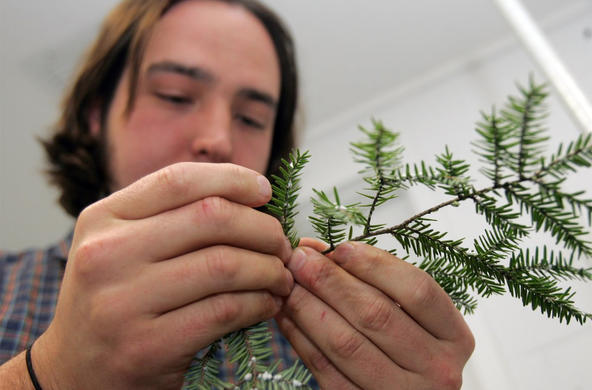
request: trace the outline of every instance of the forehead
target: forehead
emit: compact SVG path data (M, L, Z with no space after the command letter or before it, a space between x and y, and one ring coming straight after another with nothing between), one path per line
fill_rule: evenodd
M231 81L255 83L260 87L274 90L278 88L280 76L279 64L273 43L263 24L252 14L240 5L210 0L185 0L172 7L156 24L147 45L142 66L144 72L151 63L163 61L172 61L194 66L200 66L212 72L218 77Z

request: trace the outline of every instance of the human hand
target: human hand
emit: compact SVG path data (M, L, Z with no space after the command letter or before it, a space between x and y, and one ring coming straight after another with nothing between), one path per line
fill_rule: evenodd
M277 297L288 295L294 281L284 265L291 253L291 248L277 219L253 209L266 203L272 197L269 182L260 174L245 168L229 164L182 163L167 167L148 176L85 209L78 218L54 319L49 328L35 343L32 353L34 366L44 389L93 389L180 388L186 371L195 353L225 334L273 317L279 310L282 301Z
M326 245L315 240L303 239L293 253L288 265L297 283L276 319L281 329L323 389L394 389L433 390L460 389L462 381L462 370L474 348L474 338L462 316L443 289L424 271L381 250L362 243L352 242L340 245L327 256L321 255Z

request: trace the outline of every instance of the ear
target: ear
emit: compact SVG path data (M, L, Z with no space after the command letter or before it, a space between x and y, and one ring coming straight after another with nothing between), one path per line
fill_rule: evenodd
M88 112L88 119L87 117L90 133L94 137L100 137L101 129L102 116L102 112L99 104L95 102L90 108Z

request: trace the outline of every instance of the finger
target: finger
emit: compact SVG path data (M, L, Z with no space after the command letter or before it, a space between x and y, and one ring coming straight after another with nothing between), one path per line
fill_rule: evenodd
M255 171L233 164L211 163L192 163L186 162L168 166L144 177L127 187L114 193L100 202L118 218L130 220L144 218L197 201L210 196L219 196L252 207L260 206L268 202L271 196L271 187L267 179Z
M135 289L138 295L145 297L142 311L158 314L173 310L212 295L228 292L266 290L275 295L282 296L288 295L293 286L293 280L291 274L284 266L283 262L277 257L237 248L225 246L214 246L173 259L152 264L132 281L130 288Z
M324 242L314 238L306 237L302 237L304 238L301 238L298 245L301 246L305 246L314 249L319 252L323 252L329 248L329 245Z
M398 384L403 384L409 380L409 375L414 375L398 366L369 340L355 329L340 315L329 306L297 284L284 304L283 310L296 325L318 348L335 366L338 370L346 375L350 381L365 389L399 388Z
M175 257L205 247L218 244L234 246L275 255L286 261L292 250L290 243L284 234L280 223L273 217L246 206L218 197L208 197L191 204L148 218L127 223L133 223L133 238L127 245L135 245L131 241L136 242L136 257L157 260Z
M229 333L270 319L278 313L282 304L281 299L263 291L250 292L228 293L213 296L161 315L155 320L152 329L156 330L153 335L155 347L166 345L178 348L180 354L191 356L216 340Z
M444 290L424 271L381 250L362 243L350 242L338 246L336 250L330 255L331 259L350 273L383 291L387 295L395 299L408 314L424 328L439 339L456 341L466 339L470 331L462 316Z
M303 247L295 249L288 265L297 283L301 285L335 310L363 335L369 339L398 365L413 372L425 372L433 356L439 352L438 340L432 336L405 313L393 299L374 287L357 278L335 264L327 257L312 249Z
M288 340L304 363L314 376L321 388L326 389L361 389L345 377L310 340L296 325L289 317L280 312L275 318L282 333Z

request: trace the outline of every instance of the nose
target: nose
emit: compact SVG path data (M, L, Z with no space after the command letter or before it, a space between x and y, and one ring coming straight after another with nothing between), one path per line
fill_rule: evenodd
M195 161L202 162L231 162L233 148L232 137L232 115L230 109L224 104L220 102L211 102L210 104L204 105L200 108L194 117L192 127L192 132L191 151Z

